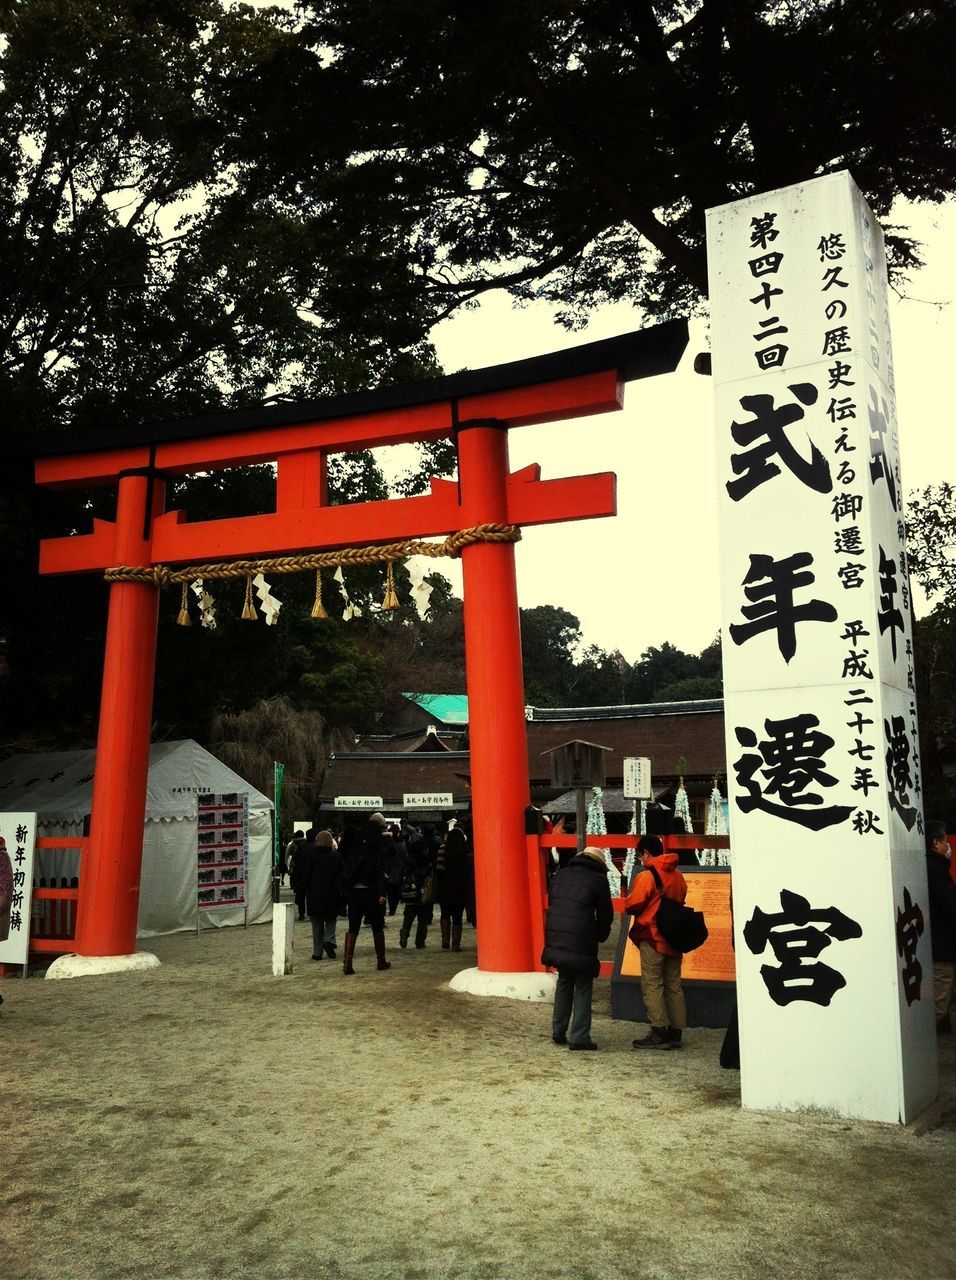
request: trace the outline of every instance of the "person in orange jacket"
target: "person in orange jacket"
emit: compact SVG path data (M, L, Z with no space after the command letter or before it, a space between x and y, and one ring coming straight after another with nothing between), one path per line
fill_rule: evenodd
M664 853L660 837L645 834L637 844L637 852L642 855L644 869L636 877L625 902L625 910L635 918L635 931L640 953L642 994L648 1019L651 1025L649 1035L633 1041L634 1049L670 1050L682 1048L682 1032L686 1025L686 1009L681 980L682 956L666 943L656 927L656 918L662 895L683 903L687 893L686 881L678 869L678 853ZM654 869L660 878L662 891L658 887L650 868Z

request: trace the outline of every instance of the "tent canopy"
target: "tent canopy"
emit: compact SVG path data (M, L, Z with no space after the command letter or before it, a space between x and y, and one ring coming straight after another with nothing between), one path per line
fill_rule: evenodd
M81 823L90 814L96 751L91 749L81 751L16 755L0 763L0 810L36 812L41 823ZM273 805L269 799L193 739L158 743L151 745L146 814L146 821L168 821L196 816L196 795L204 793L247 792L250 814L272 811Z

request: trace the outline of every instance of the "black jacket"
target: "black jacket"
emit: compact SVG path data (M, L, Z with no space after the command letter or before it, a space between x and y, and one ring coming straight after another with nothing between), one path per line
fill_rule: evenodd
M468 903L473 876L473 863L465 833L456 828L449 832L436 857L436 897L443 906L464 906Z
M372 891L375 897L382 898L386 896L387 882L385 869L386 857L392 843L391 836L386 837L384 830L380 824L370 821L362 834L349 841L348 851L344 855L343 887L349 892L357 885L363 885Z
M305 899L307 913L311 918L328 919L337 916L339 907L343 861L337 850L306 842L301 845L296 855L299 868L300 890Z
M613 910L605 863L590 856L578 853L567 865L556 872L550 881L549 904L545 928L545 945L541 959L546 966L599 975L598 945L609 936L613 920Z
M932 954L933 961L948 962L956 961L956 885L951 877L949 860L933 852L926 855L927 867Z

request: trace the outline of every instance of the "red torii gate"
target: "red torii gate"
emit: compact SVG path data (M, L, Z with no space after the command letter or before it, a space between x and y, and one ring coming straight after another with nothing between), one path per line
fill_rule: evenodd
M454 533L486 524L521 526L616 514L615 477L612 473L542 481L537 464L509 474L507 432L514 427L621 409L624 381L674 370L686 345L686 324L674 321L620 337L527 360L403 387L111 431L49 435L32 439L37 484L52 487L117 486L116 522L94 519L92 533L41 541L41 574L184 566L197 562L274 557ZM481 541L462 549L479 967L490 972L528 972L534 969L524 823L529 797L523 683L513 543ZM159 589L154 581L113 580L110 592L89 844L81 870L75 950L84 956L119 956L135 951L154 679ZM327 504L327 456L332 453L451 437L458 443L458 482L434 479L426 496L332 507ZM263 462L277 465L274 513L190 523L182 511L164 511L166 478Z

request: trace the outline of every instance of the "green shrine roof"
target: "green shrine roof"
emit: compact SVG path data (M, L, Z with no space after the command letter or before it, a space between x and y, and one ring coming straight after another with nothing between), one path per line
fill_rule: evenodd
M404 693L404 696L438 719L443 723L455 725L464 725L468 723L468 699L466 694L426 694Z

